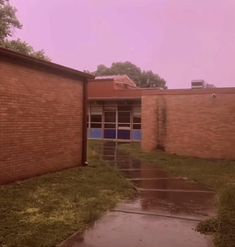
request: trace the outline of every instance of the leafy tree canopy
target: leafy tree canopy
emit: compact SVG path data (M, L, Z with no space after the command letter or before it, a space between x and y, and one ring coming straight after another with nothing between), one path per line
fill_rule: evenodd
M16 16L16 8L10 5L9 0L0 0L0 47L6 48L23 54L25 55L29 55L40 59L46 60L50 60L45 54L43 50L38 51L34 51L33 47L32 47L28 44L25 42L20 40L20 39L15 40L11 40L8 38L12 37L14 29L16 28L21 29L22 25L19 21Z
M130 62L117 62L112 64L110 68L103 65L102 64L97 66L97 69L95 73L96 76L109 75L126 75L130 77L139 87L157 87L166 88L166 81L157 74L153 73L151 70L147 71L142 70L138 67Z
M33 47L26 43L27 42L22 41L19 39L15 40L5 40L2 42L0 42L0 46L4 48L12 50L20 53L25 55L29 55L36 58L49 61L51 60L46 56L44 51L42 50L38 51L34 51Z

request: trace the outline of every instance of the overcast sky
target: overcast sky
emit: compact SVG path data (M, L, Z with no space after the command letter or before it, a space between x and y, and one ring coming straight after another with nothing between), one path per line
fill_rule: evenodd
M44 49L46 53L54 62L78 69L94 71L99 64L110 66L112 62L123 61L129 61L146 70L151 70L166 79L169 88L188 88L192 79L203 79L220 87L235 86L235 0L9 0L18 10L17 15L23 25L23 29L15 32L15 38L20 38L31 44L36 49Z

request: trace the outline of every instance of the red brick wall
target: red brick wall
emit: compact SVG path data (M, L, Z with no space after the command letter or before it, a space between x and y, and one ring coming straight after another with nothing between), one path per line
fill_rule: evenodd
M142 148L146 151L150 151L156 149L156 147L163 148L167 152L182 155L206 158L231 159L235 159L235 89L215 89L204 93L195 93L191 90L182 94L167 94L143 96L142 101L142 123L143 133ZM211 96L214 92L216 97Z
M125 89L121 88L117 89L117 86L115 86L115 82L112 80L90 80L88 84L88 97L90 100L95 99L120 99L124 98L126 99L133 98L140 99L142 94L142 90L138 88L134 88L130 89L130 88Z
M66 168L80 165L82 152L82 107L83 85L81 81L48 71L44 70L40 70L30 67L14 63L1 59L0 62L0 183L4 183Z
M141 118L142 124L141 122L142 134L142 138L141 145L143 150L146 151L150 151L154 150L157 146L157 120L158 116L157 111L157 98L154 96L144 96L142 97L141 108Z

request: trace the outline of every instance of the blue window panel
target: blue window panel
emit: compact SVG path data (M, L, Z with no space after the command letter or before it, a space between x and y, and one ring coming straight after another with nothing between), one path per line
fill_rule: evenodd
M142 135L141 130L132 130L132 139L135 140L139 140L140 141L142 137Z
M95 139L102 139L103 138L102 133L102 129L100 128L91 128L90 131L90 138Z
M130 130L118 130L118 139L130 139Z
M104 129L104 138L111 139L116 139L116 130L114 129Z

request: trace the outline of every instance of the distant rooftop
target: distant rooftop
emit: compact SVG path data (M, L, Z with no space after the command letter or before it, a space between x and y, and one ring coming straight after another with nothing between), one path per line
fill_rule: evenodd
M128 77L130 79L127 75L106 75L104 76L96 76L95 79L99 80L102 79L106 79L104 80L109 79L120 79L127 78Z
M95 80L110 80L115 81L116 84L124 84L128 85L132 87L136 87L136 83L126 75L108 75L106 76L97 76L96 75Z

